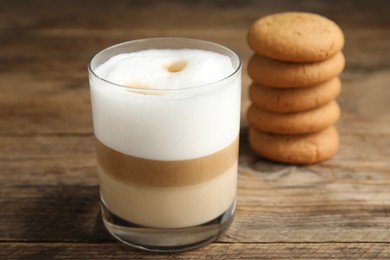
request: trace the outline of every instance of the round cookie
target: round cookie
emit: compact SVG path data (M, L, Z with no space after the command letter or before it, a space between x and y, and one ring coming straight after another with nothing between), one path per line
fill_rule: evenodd
M345 64L345 60L344 56L340 51L337 54L326 60L318 62L304 63L297 63L278 61L259 55L253 55L249 60L247 69L249 75L255 82L266 86L278 88L289 88L302 87L320 84L337 76L343 71Z
M311 62L325 60L337 53L344 47L344 36L342 31L338 25L329 19L317 14L301 12L286 12L266 16L255 21L248 31L247 38L248 45L254 52L274 59L286 61L299 62Z
M337 77L318 85L301 88L280 89L267 87L254 83L249 88L249 98L255 106L266 111L282 113L303 111L315 108L325 104L329 102L338 96L341 90L341 84L340 79Z
M250 106L248 110L247 116L249 124L258 130L263 132L279 134L300 134L316 132L336 123L340 116L340 109L336 101L334 100L320 107L310 110L302 112L286 113L277 113L265 111L258 108L253 105Z
M337 153L339 145L339 136L335 127L331 126L319 132L301 135L295 135L287 136L263 133L253 128L249 128L249 143L253 150L259 155L272 160L286 163L307 164L316 163L328 159Z

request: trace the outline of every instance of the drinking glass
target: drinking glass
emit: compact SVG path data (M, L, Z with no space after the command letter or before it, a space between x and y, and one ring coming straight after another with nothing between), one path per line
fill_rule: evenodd
M97 168L99 179L102 214L103 221L108 231L117 239L136 248L152 251L180 251L195 248L213 241L230 226L234 215L236 200L241 84L241 63L238 55L231 50L215 43L195 39L166 37L136 40L118 44L100 51L91 60L88 67L97 158ZM119 85L97 75L96 68L115 55L141 51L150 49L199 49L218 53L228 57L234 71L216 81L196 86L188 86L184 80L179 88L171 89L148 88Z

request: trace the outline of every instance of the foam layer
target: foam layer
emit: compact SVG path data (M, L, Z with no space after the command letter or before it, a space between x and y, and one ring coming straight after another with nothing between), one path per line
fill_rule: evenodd
M181 49L177 50L163 49L152 49L138 52L120 54L113 57L96 69L96 74L102 78L114 83L127 86L155 89L179 89L197 86L218 81L232 74L234 70L229 57L216 53L208 51L193 49Z
M238 135L239 129L241 77L239 73L226 79L234 70L231 59L226 56L206 51L184 49L186 50L152 50L136 53L132 55L126 54L115 56L96 69L99 76L117 83L134 82L131 84L158 88L181 89L177 91L162 91L156 95L141 94L125 88L118 87L96 77L90 77L94 129L96 137L105 145L119 152L136 157L155 160L183 160L201 157L217 152L232 143ZM187 89L189 86L217 82L206 87L194 88ZM146 68L142 68L137 66L149 66L148 63L154 63L150 72L145 72ZM187 62L182 69L183 64L175 63L180 60Z

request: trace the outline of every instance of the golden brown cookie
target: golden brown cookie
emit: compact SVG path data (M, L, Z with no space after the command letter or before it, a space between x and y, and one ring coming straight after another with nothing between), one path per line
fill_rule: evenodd
M339 26L329 19L317 14L300 12L287 12L283 13L279 13L263 17L253 23L248 32L247 38L248 44L254 52L274 59L286 61L299 62L308 62L321 61L329 58L341 50L344 44L344 36L342 31Z
M287 113L277 113L265 111L258 108L253 105L252 104L248 110L247 116L249 124L258 130L263 132L279 134L300 134L316 132L336 123L340 116L340 109L336 101L334 100L320 107L314 109L301 112Z
M280 89L267 87L254 83L249 88L249 98L255 106L266 111L283 113L304 111L318 107L329 102L338 96L341 90L341 84L340 79L337 77L329 81L314 86L299 88Z
M339 145L339 136L336 127L332 126L318 132L300 135L289 135L285 136L283 135L269 134L261 132L252 127L249 130L249 143L253 150L259 155L272 160L281 162L301 164L310 164L319 162L328 159L337 153Z
M280 88L289 88L302 87L320 84L337 76L343 71L345 64L345 60L344 56L340 51L337 54L326 60L318 62L304 63L297 63L278 61L259 55L254 55L250 58L247 69L249 75L255 82L266 86Z

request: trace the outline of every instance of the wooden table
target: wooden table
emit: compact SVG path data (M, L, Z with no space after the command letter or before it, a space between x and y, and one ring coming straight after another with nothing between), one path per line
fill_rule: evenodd
M0 6L0 259L53 259L58 258L81 259L195 259L323 258L327 259L390 258L390 0L331 1L246 1L101 1L1 0ZM214 41L232 48L240 54L245 64L252 53L244 42L247 28L257 18L267 14L289 10L300 10L320 13L336 21L345 31L347 67L342 75L343 91L338 100L344 114L338 124L342 142L337 156L325 162L309 166L283 165L259 158L249 148L247 142L247 124L244 115L242 120L237 212L234 223L228 231L214 243L193 251L173 254L159 254L136 251L116 241L105 230L100 217L99 196L87 73L87 63L94 53L112 44L133 39L158 36L181 36L199 38ZM247 87L250 83L244 67L243 78L243 116L248 106Z

